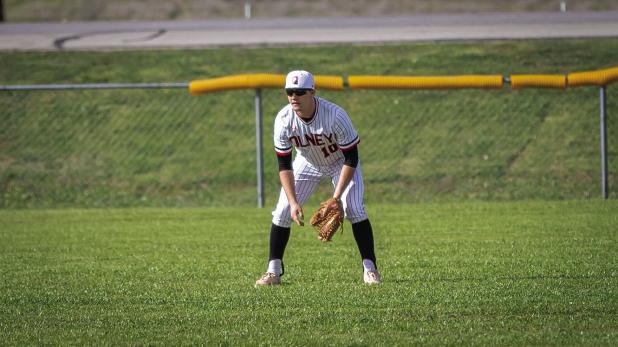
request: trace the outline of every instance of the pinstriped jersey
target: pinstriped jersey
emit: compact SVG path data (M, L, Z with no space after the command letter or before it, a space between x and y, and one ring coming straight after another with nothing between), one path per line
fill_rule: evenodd
M291 153L292 147L296 148L297 156L304 157L307 161L315 166L329 166L341 161L344 157L342 151L354 149L359 142L358 135L348 115L339 105L315 96L316 110L313 118L307 122L297 115L290 104L287 105L280 110L275 119L274 130L274 147L277 155L284 156Z

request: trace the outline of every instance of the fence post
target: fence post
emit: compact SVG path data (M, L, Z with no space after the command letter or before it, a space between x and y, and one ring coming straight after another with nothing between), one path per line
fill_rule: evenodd
M262 106L261 89L257 88L256 91L255 103L256 121L256 151L257 173L257 202L258 208L264 208L264 190L263 167L262 124Z
M600 135L601 157L601 179L602 195L603 199L608 199L608 169L607 146L607 137L606 114L606 86L602 86L600 89Z

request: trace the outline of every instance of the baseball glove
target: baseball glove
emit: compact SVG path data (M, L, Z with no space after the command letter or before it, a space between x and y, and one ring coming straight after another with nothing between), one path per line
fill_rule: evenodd
M321 203L319 207L312 216L310 222L313 227L315 227L318 232L318 239L323 242L329 242L337 230L343 227L344 213L342 204L339 199L329 198L329 199Z

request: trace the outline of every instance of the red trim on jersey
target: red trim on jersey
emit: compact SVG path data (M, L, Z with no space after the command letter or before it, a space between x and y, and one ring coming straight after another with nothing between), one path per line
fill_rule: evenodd
M283 157L291 154L292 153L292 149L289 149L291 150L285 152L281 152L275 149L275 152L277 156Z
M355 149L360 142L360 139L357 139L359 140L355 142L351 145L345 148L340 146L341 151L343 152L347 152L352 150Z

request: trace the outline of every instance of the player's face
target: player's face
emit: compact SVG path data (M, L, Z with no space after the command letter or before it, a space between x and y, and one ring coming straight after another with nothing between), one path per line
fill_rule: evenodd
M286 93L288 97L288 100L292 107L295 111L301 111L307 108L312 106L313 101L314 91L309 89L286 89Z

